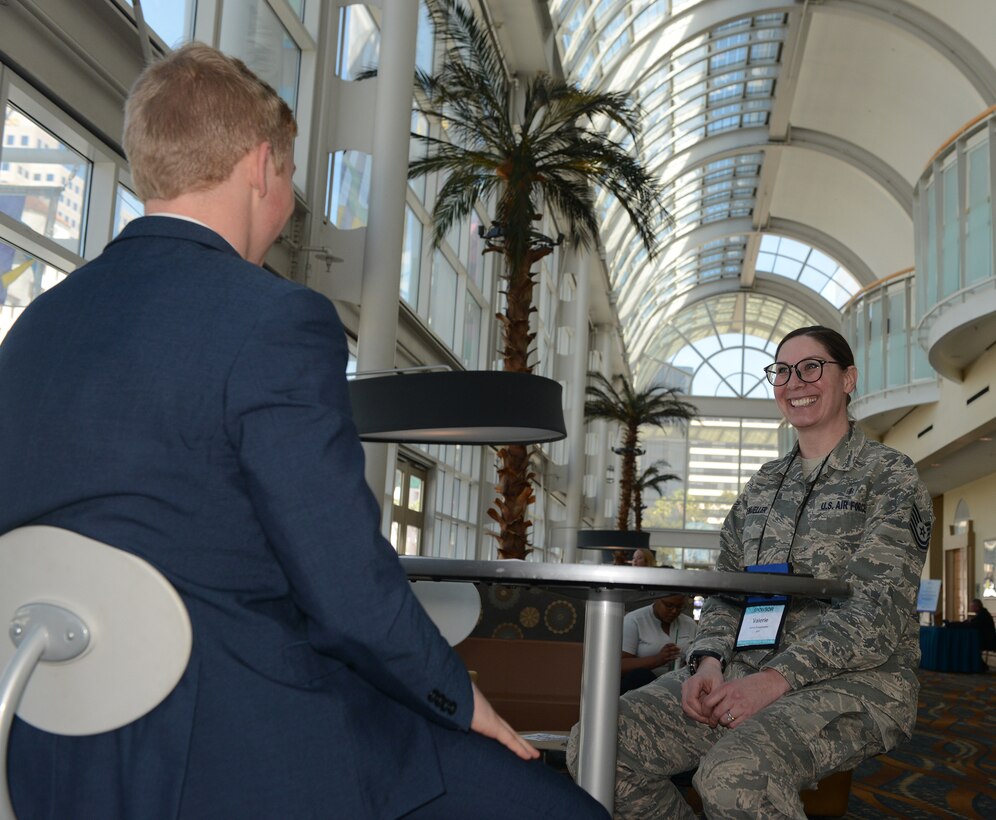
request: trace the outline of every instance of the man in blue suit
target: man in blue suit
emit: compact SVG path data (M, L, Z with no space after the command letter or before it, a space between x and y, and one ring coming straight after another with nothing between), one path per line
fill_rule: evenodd
M146 69L134 88L126 110L125 147L147 215L131 223L99 256L33 302L0 345L0 532L35 523L63 527L132 552L161 569L182 595L192 622L195 643L186 673L172 694L146 717L119 730L89 737L56 737L17 721L12 732L9 771L13 804L20 818L158 819L165 818L578 818L606 816L600 806L564 776L535 761L537 753L496 714L413 596L395 553L378 532L379 510L363 479L363 454L353 424L344 374L348 350L335 310L325 298L258 267L292 211L293 116L277 95L239 62L203 45L189 45Z

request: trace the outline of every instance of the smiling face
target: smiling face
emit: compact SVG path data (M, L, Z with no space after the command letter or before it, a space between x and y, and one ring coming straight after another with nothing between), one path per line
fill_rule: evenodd
M784 417L797 431L803 457L815 457L827 454L848 431L847 397L855 388L857 376L856 368L829 364L836 360L816 337L803 335L791 338L782 345L778 353L778 361L793 365L806 358L818 358L826 361L821 378L813 383L802 382L793 368L789 381L784 385L773 388L777 404Z

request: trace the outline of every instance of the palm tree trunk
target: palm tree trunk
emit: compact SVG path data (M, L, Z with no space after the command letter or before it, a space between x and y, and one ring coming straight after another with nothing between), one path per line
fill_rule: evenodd
M499 464L497 494L493 507L488 510L489 516L499 524L498 551L499 558L523 559L530 553L528 508L535 500L532 484L533 475L529 471L529 451L525 445L511 445L498 450ZM533 311L532 300L535 281L531 268L539 259L551 252L549 248L513 255L514 251L511 247L506 255L508 280L506 313L496 315L503 327L504 348L501 352L506 372L533 372L528 360L535 335L530 330L530 316Z
M636 452L638 441L638 428L627 428L624 439L621 468L619 506L617 517L617 529L624 531L629 530L629 518L636 475Z
M532 367L528 362L529 354L536 334L530 331L530 317L533 310L532 300L535 283L531 265L551 251L547 250L541 252L528 252L519 260L507 258L508 267L511 272L508 278L506 313L495 316L503 326L503 337L504 347L501 352L506 372L532 373Z
M536 498L530 480L534 477L529 471L529 453L527 447L522 445L510 445L498 451L499 463L497 493L494 508L488 510L489 515L499 524L498 555L500 559L514 558L523 559L531 552L528 539L531 522L527 517L529 506Z

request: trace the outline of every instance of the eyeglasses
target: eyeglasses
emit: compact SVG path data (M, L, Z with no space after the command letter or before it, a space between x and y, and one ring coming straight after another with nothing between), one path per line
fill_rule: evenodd
M801 382L808 383L817 382L823 376L823 369L826 364L835 364L846 369L847 366L835 361L825 360L818 358L805 358L793 365L781 362L776 362L763 369L769 382L774 386L781 386L789 383L793 369Z

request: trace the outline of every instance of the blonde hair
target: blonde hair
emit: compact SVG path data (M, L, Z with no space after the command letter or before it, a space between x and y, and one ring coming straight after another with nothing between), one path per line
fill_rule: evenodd
M145 68L134 85L125 107L124 146L138 197L143 201L150 199L172 199L185 193L211 189L228 178L237 162L256 146L269 141L278 173L283 171L290 159L297 127L289 107L268 84L261 80L240 60L201 43L189 43Z
M656 557L652 550L645 548L639 548L634 551L634 560L637 554L642 554L646 561L646 566L653 567L657 566Z

